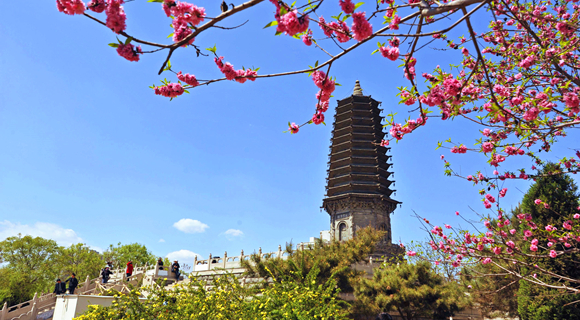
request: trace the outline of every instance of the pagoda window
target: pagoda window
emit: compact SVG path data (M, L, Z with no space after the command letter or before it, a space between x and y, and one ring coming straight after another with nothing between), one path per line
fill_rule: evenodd
M340 223L338 228L339 230L339 241L343 241L346 240L346 234L347 228L346 223L342 222L343 223Z

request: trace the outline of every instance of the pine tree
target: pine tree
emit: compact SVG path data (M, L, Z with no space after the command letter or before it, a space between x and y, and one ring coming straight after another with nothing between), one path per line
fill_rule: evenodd
M576 211L579 204L580 197L577 186L569 175L560 173L557 165L548 163L542 171L542 177L536 179L525 195L519 207L515 209L514 215L520 213L530 213L539 226L553 225L561 229L563 222L569 220L571 213ZM518 294L518 311L522 320L538 320L542 319L559 320L580 320L580 303L568 304L580 299L580 295L571 295L549 288L537 286L521 279ZM543 258L538 261L537 265L550 271L576 279L580 279L580 254L570 254L557 259ZM564 246L557 241L551 248L540 248L537 252L545 254L549 249L564 250ZM535 199L540 199L550 205L548 208L534 204ZM548 243L548 237L539 240L543 243Z

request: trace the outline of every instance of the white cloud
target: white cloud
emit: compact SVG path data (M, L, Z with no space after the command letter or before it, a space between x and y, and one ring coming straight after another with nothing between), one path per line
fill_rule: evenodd
M105 250L100 247L96 246L89 246L90 248L91 249L96 251L102 254L104 251Z
M194 259L197 255L198 259L204 259L198 254L188 250L182 249L182 250L171 252L166 255L166 256L170 261L172 264L174 260L178 260L180 266L183 271L189 272L193 269L191 268L193 265Z
M164 239L160 239L158 242L162 243L166 241Z
M45 222L37 222L33 225L29 225L11 222L7 220L0 221L0 241L1 241L8 237L16 236L20 233L22 236L29 235L35 237L40 237L55 240L59 245L70 246L71 244L83 242L83 239L77 235L75 231L71 229L66 229L59 225Z
M227 239L232 240L236 237L240 237L244 235L244 234L241 230L235 229L229 229L224 233Z
M182 219L172 225L179 230L186 233L201 233L205 231L205 229L209 228L209 226L197 220L189 219Z

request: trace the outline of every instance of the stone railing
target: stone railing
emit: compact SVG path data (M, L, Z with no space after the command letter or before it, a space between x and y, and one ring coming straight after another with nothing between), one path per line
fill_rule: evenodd
M208 259L203 260L199 260L195 256L192 272L196 272L212 270L217 269L232 269L241 268L241 260L250 260L252 255L256 254L262 258L266 259L271 258L280 258L284 259L287 257L287 253L283 251L280 245L278 247L278 251L275 252L263 253L261 247L257 253L251 254L246 255L242 249L240 256L228 256L227 251L224 253L223 257L218 256L214 256L210 254ZM302 246L297 248L305 249L304 244Z

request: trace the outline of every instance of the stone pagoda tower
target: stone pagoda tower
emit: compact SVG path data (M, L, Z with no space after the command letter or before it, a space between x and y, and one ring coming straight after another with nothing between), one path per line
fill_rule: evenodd
M390 198L393 191L390 187L393 182L389 178L392 173L388 171L390 166L387 162L391 156L385 155L389 149L380 145L384 136L381 116L378 102L369 96L364 96L358 80L351 96L339 101L336 110L330 148L326 196L323 201L323 207L330 216L331 223L330 230L331 238L341 241L350 239L356 235L357 230L370 225L388 233L378 246L377 254L393 252L392 244L390 215L400 202Z

